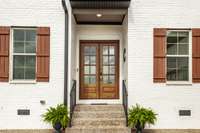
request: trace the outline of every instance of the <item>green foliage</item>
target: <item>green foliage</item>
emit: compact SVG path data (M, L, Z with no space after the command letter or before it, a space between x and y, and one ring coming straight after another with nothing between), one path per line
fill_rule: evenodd
M66 128L69 121L68 112L68 111L66 106L62 104L58 104L55 108L53 107L48 108L46 113L42 115L44 121L51 124L53 126L58 122L60 122L62 126L62 128Z
M132 106L128 111L128 125L131 127L135 127L139 122L142 127L143 128L144 128L146 124L153 124L154 126L156 119L157 121L156 115L152 109L148 109L140 106L141 105L136 104L136 106Z

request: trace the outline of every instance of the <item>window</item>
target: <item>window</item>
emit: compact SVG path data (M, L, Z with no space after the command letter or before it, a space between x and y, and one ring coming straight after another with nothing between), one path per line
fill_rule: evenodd
M34 29L23 28L25 29L18 28L15 28L13 29L13 33L12 42L13 42L11 54L12 56L12 80L35 80L36 70L36 30Z
M189 81L190 79L189 71L190 65L189 66L190 62L190 32L188 31L168 31L167 34L167 81Z

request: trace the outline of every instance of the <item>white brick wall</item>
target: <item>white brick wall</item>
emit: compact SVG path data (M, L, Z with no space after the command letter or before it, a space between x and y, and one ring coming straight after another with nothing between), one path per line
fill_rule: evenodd
M128 15L128 76L129 106L133 105L137 103L141 104L146 107L152 107L158 114L158 122L151 128L200 128L200 102L200 86L199 84L175 86L171 86L163 84L153 84L152 80L153 76L153 28L158 27L181 28L187 28L200 27L200 10L199 6L200 2L196 0L132 0ZM51 27L51 36L50 83L23 84L18 84L0 83L0 129L5 129L26 128L30 129L39 128L48 128L51 126L42 122L40 115L44 112L47 107L63 102L64 60L64 14L60 0L0 0L0 26L47 26ZM71 64L76 50L74 45L77 41L74 35L76 34L73 20L71 18L71 9L68 0L67 1L67 6L69 9L69 56L69 62L70 66L68 75L70 80L68 86L71 87L71 79L78 77L72 72L75 72L74 67L78 65L77 61ZM192 117L178 117L178 109L192 109ZM17 109L31 109L31 116L17 116ZM45 100L47 105L41 105L39 100ZM126 47L126 42L124 39L125 45ZM126 68L125 64L123 67Z
M64 67L64 12L62 7L61 0L0 0L0 25L3 26L48 26L51 28L50 49L50 83L22 84L14 84L4 83L0 82L0 129L5 129L36 128L48 128L51 126L42 122L40 115L44 112L47 107L55 105L63 102L63 97L64 73L63 75ZM17 109L30 109L31 116L17 116ZM47 105L41 105L39 100L45 100Z
M159 114L157 124L151 128L200 128L200 88L200 84L184 85L177 86L173 85L171 86L164 84L154 84L152 78L153 80L153 28L157 27L178 28L189 28L200 27L200 11L199 4L200 6L200 1L196 0L132 0L128 15L128 78L129 100L129 105L135 105L136 102L146 107L151 107ZM178 109L191 109L192 115L191 117L178 117Z

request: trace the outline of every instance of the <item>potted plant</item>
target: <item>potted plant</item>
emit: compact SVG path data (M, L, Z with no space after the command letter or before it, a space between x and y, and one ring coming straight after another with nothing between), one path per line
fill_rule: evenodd
M157 121L156 115L157 115L153 110L149 108L149 109L139 106L141 105L136 104L136 106L132 106L128 111L128 125L132 128L136 127L136 133L142 133L143 129L144 129L146 124L153 124L154 126L156 119Z
M58 132L60 132L62 128L63 130L67 127L69 120L67 107L66 106L62 104L58 104L56 107L52 107L48 108L46 113L42 115L44 121L51 124L54 129Z

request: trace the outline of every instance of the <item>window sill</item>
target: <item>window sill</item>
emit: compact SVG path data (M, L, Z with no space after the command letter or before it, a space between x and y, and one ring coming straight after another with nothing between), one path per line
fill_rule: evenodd
M175 85L179 86L186 85L191 86L192 84L192 82L190 81L167 81L166 84L167 85L171 86L169 85Z
M8 83L13 84L36 84L37 83L36 80L12 80Z

